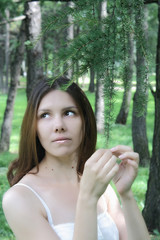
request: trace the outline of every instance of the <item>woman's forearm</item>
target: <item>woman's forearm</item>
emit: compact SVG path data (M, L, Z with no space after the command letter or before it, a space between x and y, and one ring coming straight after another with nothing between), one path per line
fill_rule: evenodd
M148 231L145 223L141 213L133 196L133 194L130 190L128 193L122 196L121 197L122 207L124 214L127 229L128 239L129 240L148 240L150 239Z
M97 240L97 203L100 197L105 191L108 185L112 179L115 175L119 168L116 162L118 157L113 156L110 150L101 149L96 151L86 162L84 168L83 175L81 178L79 195L77 203L74 234L73 240Z
M78 199L76 213L75 225L74 232L73 240L97 240L97 201L92 199L90 199L86 196L80 194Z

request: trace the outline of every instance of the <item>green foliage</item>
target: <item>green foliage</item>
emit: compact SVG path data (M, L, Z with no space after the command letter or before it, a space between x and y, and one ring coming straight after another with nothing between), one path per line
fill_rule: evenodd
M0 236L1 236L0 239L6 239L4 238L8 239L13 240L14 238L12 233L6 221L3 213L2 208L0 208ZM6 173L6 168L0 168L0 203L2 206L2 201L3 193L9 188L9 184L8 183L5 175Z
M1 0L0 3L0 10L1 14L5 16L5 10L6 8L10 8L13 7L13 1L11 0Z
M157 40L158 24L158 17L157 19L158 13L158 5L156 4L148 4L147 7L149 12L148 17L148 45L149 47L147 48L148 52L149 66L149 70L150 72L154 72L155 71L155 67L156 51Z
M135 1L121 0L107 1L107 17L101 17L101 5L103 1L94 0L89 1L77 1L74 3L74 7L69 7L66 3L60 5L55 14L51 13L44 23L42 33L44 37L52 31L59 34L63 31L67 31L70 25L74 24L74 26L80 28L80 33L72 40L62 41L59 50L52 60L52 57L47 62L58 62L59 75L62 75L71 68L79 61L79 71L75 70L73 74L73 80L87 72L92 66L104 85L105 107L105 129L107 140L109 137L109 132L112 122L113 124L114 97L116 92L115 87L115 80L120 73L122 73L124 84L125 85L128 80L127 64L128 58L128 36L134 33L137 44L137 50L141 52L142 56L146 58L146 48L143 40L144 36L142 28L144 21L143 9L144 5L142 0ZM145 69L142 69L140 84L146 88L146 66ZM67 22L67 16L72 16L72 22ZM143 112L142 105L140 102L138 111ZM64 71L64 65L67 65L66 69ZM142 103L144 103L144 99L142 99Z
M134 102L131 102L131 106L129 112L129 113L126 126L119 124L113 124L112 126L112 130L110 133L110 137L109 142L107 147L110 148L119 144L121 144L129 146L133 148L132 137L132 103ZM153 130L154 126L153 125L154 105L154 100L152 95L150 92L149 97L148 107L147 122L147 133L149 146L150 154L152 153L152 146ZM119 91L116 92L115 99L113 118L115 119L119 111L120 106L122 97L123 96L123 92L119 90ZM106 138L104 134L103 133L99 133L98 135L97 148L106 148ZM93 94L89 94L87 93L91 103L93 103L95 99L95 95L94 97ZM132 92L132 97L134 93L135 92ZM118 86L116 83L116 87Z
M137 61L136 67L137 75L137 87L139 90L139 96L134 100L137 101L136 106L135 104L136 108L135 110L137 114L137 115L141 116L146 113L146 109L145 107L147 103L146 92L148 91L146 91L148 87L148 64L147 43L146 45L147 39L144 31L145 25L144 18L145 18L143 1L141 0L139 0L134 3L135 7L135 37L136 41Z
M11 19L13 17L17 17L19 15L23 14L23 8L25 0L18 2L20 1L10 0L0 0L0 13L5 19L6 17L5 10L8 9L10 13L10 14Z
M0 154L0 205L2 205L2 199L4 192L6 192L9 187L9 186L6 175L7 169L11 161L15 159L17 157L19 138L20 127L21 125L22 119L26 105L26 98L25 89L18 89L18 93L16 97L14 108L14 113L12 125L12 133L11 138L10 151L8 152L4 152ZM3 240L15 240L15 239L6 221L1 207L0 209L0 239ZM1 125L5 108L6 95L1 95L0 100L1 111L0 118L0 125ZM21 79L22 83L25 80Z

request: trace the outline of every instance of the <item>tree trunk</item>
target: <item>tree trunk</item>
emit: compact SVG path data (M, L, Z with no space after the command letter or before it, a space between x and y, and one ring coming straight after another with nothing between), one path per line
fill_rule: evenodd
M0 92L3 92L3 73L4 59L4 51L3 50L4 48L1 42L0 45L0 49L1 47L0 56Z
M136 92L133 99L133 103L132 122L132 136L134 148L134 151L139 153L140 159L140 166L144 166L142 167L148 166L150 159L149 151L148 146L148 141L146 131L146 113L141 116L140 117L136 111L137 107L137 106L139 103L139 99L141 98L141 94L137 93L139 92L137 90Z
M147 166L149 162L150 158L149 154L148 143L146 128L146 117L147 111L148 89L148 78L146 75L146 65L145 61L144 50L141 42L142 41L137 39L136 46L137 50L136 54L137 56L136 71L136 77L137 85L135 94L133 100L132 124L132 137L133 141L134 151L138 152L140 156L140 165L143 166ZM144 36L144 41L146 42L145 38L146 34L146 29L145 25L141 22L141 17L143 16L137 15L136 18L136 23L139 29L141 29L142 36Z
M5 86L5 91L7 94L8 89L8 85L9 71L9 54L10 38L10 27L8 21L6 24L6 32L5 47L5 83L4 88ZM6 18L9 19L10 14L8 9L7 8L5 12L6 14Z
M43 78L42 56L42 45L40 37L41 29L41 14L40 3L35 1L33 2L27 2L25 3L26 21L26 30L27 40L32 44L27 47L27 64L28 68L27 75L27 97L28 99L30 95L33 88L35 84Z
M126 124L129 111L130 104L131 98L131 87L132 83L133 69L134 62L133 45L133 36L132 34L128 34L128 44L127 48L128 52L128 57L125 69L123 70L124 72L124 90L123 99L120 110L115 122L118 124Z
M146 195L145 206L143 210L143 215L145 219L148 228L152 233L156 228L160 233L160 1L158 1L158 19L159 23L158 32L157 49L156 64L156 92L154 93L155 105L155 120L154 127L153 146L152 155L150 165L150 172L149 176L147 192Z
M5 47L5 41L3 36L4 34L4 25L0 26L0 92L4 93L3 92L4 89L3 88L4 70L5 60L4 54L5 55L4 51ZM4 20L3 19L2 15L0 13L0 21Z
M73 20L71 15L68 15L66 19L65 18L66 24L67 26L68 24L68 28L64 31L64 39L66 39L66 48L70 41L72 41L74 38L74 27ZM73 68L73 63L72 59L68 60L64 65L64 72L63 76L64 75L70 79L73 75L73 71L74 67ZM73 8L74 8L74 3L71 1L66 3L66 7Z
M97 76L96 93L95 109L95 113L97 125L97 131L99 132L103 132L104 130L104 86L102 82L101 83L102 79Z
M25 35L25 25L24 20L21 25L21 26L18 38L19 43L16 49L15 54L15 55L11 70L11 81L9 90L8 94L7 103L4 115L3 122L1 130L0 149L0 151L5 151L9 150L10 139L12 122L13 110L16 93L17 88L20 74L22 61L24 57L24 48L25 50L24 43L26 38Z
M94 82L95 78L95 74L94 67L91 67L90 70L90 79L89 90L91 93L94 92L95 86Z
M4 82L3 84L4 78L4 68L5 62L4 63L5 56L4 58L5 54L5 51L4 53L5 45L4 47L5 42L3 38L3 37L0 39L0 92L2 92L3 94L4 90ZM3 36L4 29L4 27L2 26L0 26L0 35Z
M103 81L100 76L98 72L97 74L97 78L96 91L95 111L95 113L97 124L97 128L98 132L103 132L104 130L104 85ZM100 3L100 11L99 15L100 20L101 20L106 17L107 17L107 1L105 0ZM102 28L103 31L103 26L101 26Z

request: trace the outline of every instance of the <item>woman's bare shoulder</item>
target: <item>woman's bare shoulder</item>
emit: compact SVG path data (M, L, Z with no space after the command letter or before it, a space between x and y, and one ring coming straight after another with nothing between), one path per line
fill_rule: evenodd
M27 196L26 191L25 189L19 186L15 186L17 185L13 186L6 191L3 196L2 202L2 206L4 211L5 212L9 210L9 212L12 208L13 210L17 208L15 207L19 207L23 204L25 205L29 199L29 196Z
M27 207L28 197L26 199L26 195L24 189L20 189L20 187L18 186L13 186L3 195L2 204L3 211L8 222L11 227L14 226L14 223L19 222L19 219L23 219L23 215L25 211L27 214L28 206Z
M6 217L7 221L16 237L16 239L26 240L27 239L40 239L38 240L44 239L48 240L53 239L59 239L56 235L55 233L48 223L46 215L45 209L43 209L42 205L38 198L27 188L21 185L16 185L12 187L4 194L2 202L3 210Z
M20 198L22 194L22 189L21 189L17 186L13 186L11 187L5 192L3 196L3 200L2 202L3 204L8 203L6 204L11 203L16 200Z
M21 185L14 185L4 193L2 200L2 204L3 210L6 216L15 216L18 214L20 214L20 211L23 210L22 212L26 211L33 208L33 206L35 211L41 208L41 205L35 195L28 189Z

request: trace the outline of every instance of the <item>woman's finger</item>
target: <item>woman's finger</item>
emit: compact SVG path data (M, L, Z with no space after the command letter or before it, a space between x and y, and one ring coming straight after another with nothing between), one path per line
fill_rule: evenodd
M109 183L116 175L119 169L119 165L117 164L116 163L105 177L104 180L105 178L105 182Z
M126 152L124 153L117 157L122 160L129 159L136 162L137 163L139 163L139 154L135 152Z
M94 153L93 154L87 161L86 164L91 163L91 164L94 163L98 162L102 157L103 156L107 158L107 155L109 157L110 156L111 158L112 154L111 151L106 149L100 149L98 150Z
M129 164L133 167L138 171L138 163L132 160L128 159L127 162Z
M109 160L103 167L101 170L101 172L102 176L106 176L113 168L117 163L116 164L117 160L117 157L113 156L109 159Z
M117 156L118 156L126 152L133 152L132 148L128 146L122 145L118 145L110 149L112 153L116 155Z
M110 161L113 157L113 159L118 159L113 155L112 154L110 150L108 150L101 156L100 160L99 158L95 165L95 169L96 167L98 171L99 169L99 171L102 170L107 163L110 162Z

